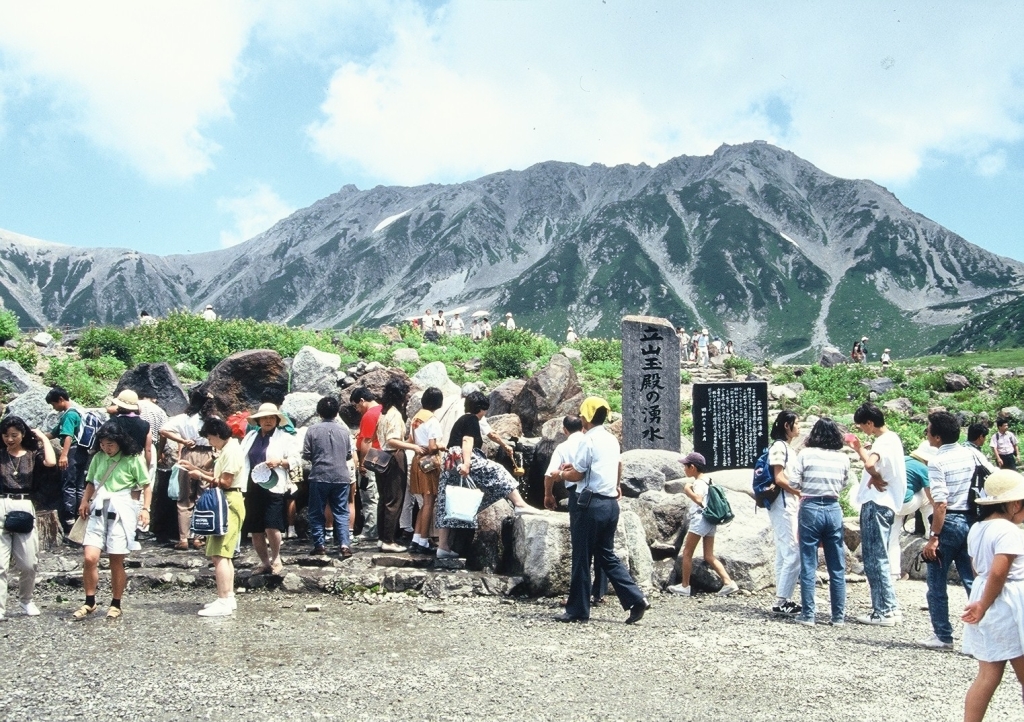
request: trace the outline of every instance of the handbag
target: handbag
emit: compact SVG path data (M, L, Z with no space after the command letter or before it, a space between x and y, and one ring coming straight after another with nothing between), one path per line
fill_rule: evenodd
M475 519L484 496L484 492L478 489L470 478L459 476L460 485L445 485L445 520L455 520L470 523L475 523Z
M426 473L432 473L440 468L440 462L437 454L429 454L420 457L418 462L420 470Z
M228 529L228 505L226 495L221 487L212 487L207 489L197 501L192 514L190 528L195 535L202 536L222 536L226 534Z
M34 528L35 515L30 512L19 510L12 510L7 513L4 520L3 527L4 531L14 534L27 534L32 532Z
M169 499L176 501L179 499L180 490L179 479L179 474L181 470L178 464L174 464L171 469L167 489L167 495Z
M369 470L377 474L382 474L386 472L393 459L393 455L389 452L372 448L367 451L362 464Z

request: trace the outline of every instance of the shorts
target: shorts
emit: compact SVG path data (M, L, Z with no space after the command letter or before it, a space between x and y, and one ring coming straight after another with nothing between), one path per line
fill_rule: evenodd
M268 529L276 529L283 532L287 529L285 509L285 495L273 493L251 482L244 500L244 510L242 530L242 534L263 534Z
M717 526L706 520L702 513L692 516L687 533L692 533L700 537L713 537L716 532Z
M218 536L208 536L205 553L207 557L218 557L233 558L240 540L243 523L246 516L245 499L239 490L230 490L225 492L228 505L228 526L226 534Z
M135 540L135 535L137 524L137 516L127 517L119 517L115 512L111 511L109 503L105 503L98 509L90 509L83 545L98 548L109 555L126 555L141 547ZM137 508L141 505L136 500L131 503ZM96 511L101 512L98 516Z

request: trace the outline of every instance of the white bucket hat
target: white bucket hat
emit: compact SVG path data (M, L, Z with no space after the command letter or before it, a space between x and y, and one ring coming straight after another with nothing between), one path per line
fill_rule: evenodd
M1003 503L1011 501L1024 500L1024 476L1014 470L1000 469L987 476L984 485L985 497L976 499L976 503L980 505L989 505Z

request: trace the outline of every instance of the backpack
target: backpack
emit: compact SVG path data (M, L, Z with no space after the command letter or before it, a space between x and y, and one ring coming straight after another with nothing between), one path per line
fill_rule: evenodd
M98 444L96 435L105 420L96 411L79 411L82 421L76 439L77 444L81 446L91 453L95 453L98 449Z
M756 506L770 509L772 503L777 499L781 492L781 488L775 485L774 471L769 461L770 445L757 460L754 467L752 485ZM788 447L786 453L786 460L788 463Z
M968 493L968 517L971 522L979 520L979 508L976 502L977 499L982 496L986 479L992 473L984 466L977 463L972 477Z
M193 534L200 536L219 536L227 534L228 522L228 507L226 495L223 489L216 487L210 487L199 498L196 503L191 518L190 528Z
M710 523L716 525L726 524L733 520L734 516L724 490L721 487L714 485L710 478L708 480L708 491L707 498L703 512L704 519Z

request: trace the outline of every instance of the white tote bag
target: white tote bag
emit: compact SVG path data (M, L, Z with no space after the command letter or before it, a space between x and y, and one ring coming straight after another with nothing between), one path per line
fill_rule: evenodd
M445 486L445 518L470 523L475 523L475 519L484 495L483 491L477 489L469 479L460 477L463 483L469 486L456 486L449 484Z

